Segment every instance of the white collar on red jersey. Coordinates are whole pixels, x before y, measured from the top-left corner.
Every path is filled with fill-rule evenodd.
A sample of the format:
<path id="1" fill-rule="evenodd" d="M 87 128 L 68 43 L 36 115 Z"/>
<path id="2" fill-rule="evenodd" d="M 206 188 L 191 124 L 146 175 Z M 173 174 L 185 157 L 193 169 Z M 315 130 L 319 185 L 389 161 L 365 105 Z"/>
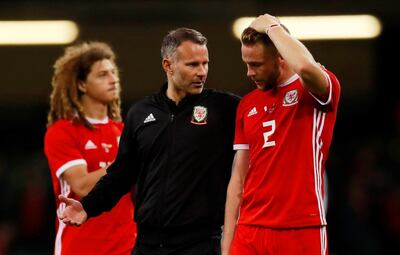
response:
<path id="1" fill-rule="evenodd" d="M 107 124 L 109 122 L 109 118 L 107 117 L 106 117 L 103 119 L 96 119 L 88 117 L 85 117 L 87 121 L 91 124 Z"/>
<path id="2" fill-rule="evenodd" d="M 277 87 L 282 87 L 286 86 L 290 84 L 299 78 L 299 75 L 296 73 L 293 75 L 287 80 L 283 83 L 278 85 Z"/>

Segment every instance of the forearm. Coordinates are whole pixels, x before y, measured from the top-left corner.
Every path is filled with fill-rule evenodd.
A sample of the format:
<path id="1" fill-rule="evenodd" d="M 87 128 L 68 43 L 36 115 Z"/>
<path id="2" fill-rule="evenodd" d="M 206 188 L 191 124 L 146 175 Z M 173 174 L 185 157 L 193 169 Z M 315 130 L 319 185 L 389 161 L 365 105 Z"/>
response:
<path id="1" fill-rule="evenodd" d="M 124 164 L 125 159 L 121 161 L 117 160 L 107 169 L 107 174 L 100 179 L 93 188 L 81 201 L 84 209 L 87 213 L 89 217 L 97 216 L 103 212 L 111 210 L 118 202 L 122 196 L 130 191 L 130 189 L 135 182 L 134 179 L 134 167 L 128 164 Z"/>
<path id="2" fill-rule="evenodd" d="M 299 41 L 286 32 L 282 26 L 277 26 L 269 29 L 268 34 L 269 37 L 274 44 L 280 54 L 287 63 L 296 73 L 300 75 L 312 65 L 317 65 L 313 57 L 306 47 Z"/>
<path id="3" fill-rule="evenodd" d="M 299 75 L 302 80 L 305 87 L 312 92 L 318 95 L 325 95 L 328 90 L 327 86 L 327 82 L 322 70 L 311 54 L 305 46 L 301 42 L 294 38 L 284 30 L 280 25 L 269 30 L 268 34 L 270 38 L 283 58 L 292 70 Z"/>
<path id="4" fill-rule="evenodd" d="M 229 254 L 230 247 L 234 236 L 237 222 L 239 215 L 239 210 L 241 202 L 242 194 L 242 188 L 239 187 L 242 185 L 235 183 L 235 184 L 231 182 L 228 187 L 227 197 L 225 209 L 225 219 L 223 233 L 222 248 L 223 254 Z"/>
<path id="5" fill-rule="evenodd" d="M 130 132 L 133 128 L 131 122 L 133 112 L 132 107 L 128 114 L 127 121 L 121 136 L 118 152 L 115 160 L 107 169 L 107 174 L 100 179 L 93 188 L 81 201 L 83 207 L 89 217 L 100 215 L 103 211 L 110 211 L 118 202 L 124 194 L 128 193 L 136 180 L 135 180 L 138 168 L 137 166 L 138 162 L 136 151 L 136 146 L 132 144 L 132 136 Z"/>
<path id="6" fill-rule="evenodd" d="M 235 233 L 237 221 L 239 216 L 239 209 L 241 204 L 244 184 L 245 177 L 247 173 L 249 166 L 249 154 L 248 150 L 240 150 L 236 152 L 233 164 L 232 171 L 232 175 L 228 186 L 227 193 L 227 198 L 225 208 L 225 217 L 223 238 L 221 246 L 224 255 L 229 254 L 230 247 Z"/>
<path id="7" fill-rule="evenodd" d="M 72 186 L 72 189 L 75 194 L 80 198 L 81 198 L 87 195 L 92 189 L 100 179 L 100 178 L 106 174 L 106 170 L 103 168 L 98 169 L 98 170 L 88 173 L 81 178 L 81 179 L 77 181 L 76 185 Z"/>

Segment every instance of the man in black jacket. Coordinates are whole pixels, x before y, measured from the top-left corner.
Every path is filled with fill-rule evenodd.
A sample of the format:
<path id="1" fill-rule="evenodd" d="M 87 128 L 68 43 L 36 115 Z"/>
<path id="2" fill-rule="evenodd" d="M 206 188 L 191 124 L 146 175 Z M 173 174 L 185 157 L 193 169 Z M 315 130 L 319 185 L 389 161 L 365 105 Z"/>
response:
<path id="1" fill-rule="evenodd" d="M 91 192 L 79 202 L 61 196 L 60 200 L 68 205 L 59 218 L 66 224 L 80 225 L 89 218 L 110 210 L 118 201 L 120 197 L 136 185 L 135 207 L 135 218 L 138 233 L 136 245 L 133 254 L 137 255 L 170 254 L 211 255 L 220 253 L 221 226 L 223 225 L 226 190 L 230 176 L 233 157 L 233 143 L 235 115 L 239 98 L 231 94 L 203 88 L 207 77 L 209 61 L 206 38 L 196 30 L 181 28 L 168 33 L 164 38 L 161 49 L 162 65 L 168 80 L 158 93 L 147 97 L 133 105 L 128 113 L 115 162 L 108 168 L 107 173 L 97 184 Z"/>

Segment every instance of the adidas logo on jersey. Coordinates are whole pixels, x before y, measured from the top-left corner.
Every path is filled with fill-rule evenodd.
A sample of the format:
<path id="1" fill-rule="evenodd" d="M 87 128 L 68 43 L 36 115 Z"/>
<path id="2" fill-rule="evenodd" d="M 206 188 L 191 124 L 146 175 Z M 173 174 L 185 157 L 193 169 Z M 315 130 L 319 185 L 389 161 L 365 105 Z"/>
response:
<path id="1" fill-rule="evenodd" d="M 84 149 L 87 150 L 93 149 L 97 149 L 97 146 L 90 140 L 89 139 L 85 145 Z"/>
<path id="2" fill-rule="evenodd" d="M 156 120 L 152 113 L 150 113 L 146 118 L 144 121 L 144 123 L 146 123 L 151 122 Z"/>
<path id="3" fill-rule="evenodd" d="M 258 113 L 256 109 L 256 107 L 253 107 L 249 112 L 247 116 L 249 117 L 254 115 Z"/>

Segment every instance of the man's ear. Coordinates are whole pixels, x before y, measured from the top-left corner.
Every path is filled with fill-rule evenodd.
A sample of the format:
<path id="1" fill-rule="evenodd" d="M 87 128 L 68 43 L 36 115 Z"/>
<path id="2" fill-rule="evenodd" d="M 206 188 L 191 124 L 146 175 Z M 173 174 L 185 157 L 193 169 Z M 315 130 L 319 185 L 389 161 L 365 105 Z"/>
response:
<path id="1" fill-rule="evenodd" d="M 287 62 L 285 60 L 281 55 L 281 54 L 278 53 L 277 58 L 277 62 L 279 65 L 280 66 L 287 66 Z"/>
<path id="2" fill-rule="evenodd" d="M 285 61 L 281 54 L 278 52 L 277 54 L 278 60 L 280 63 Z"/>
<path id="3" fill-rule="evenodd" d="M 162 66 L 164 70 L 167 74 L 173 74 L 172 62 L 171 60 L 167 58 L 163 58 L 162 62 Z"/>
<path id="4" fill-rule="evenodd" d="M 87 89 L 86 88 L 86 83 L 82 81 L 78 81 L 78 90 L 83 93 L 86 93 Z"/>

